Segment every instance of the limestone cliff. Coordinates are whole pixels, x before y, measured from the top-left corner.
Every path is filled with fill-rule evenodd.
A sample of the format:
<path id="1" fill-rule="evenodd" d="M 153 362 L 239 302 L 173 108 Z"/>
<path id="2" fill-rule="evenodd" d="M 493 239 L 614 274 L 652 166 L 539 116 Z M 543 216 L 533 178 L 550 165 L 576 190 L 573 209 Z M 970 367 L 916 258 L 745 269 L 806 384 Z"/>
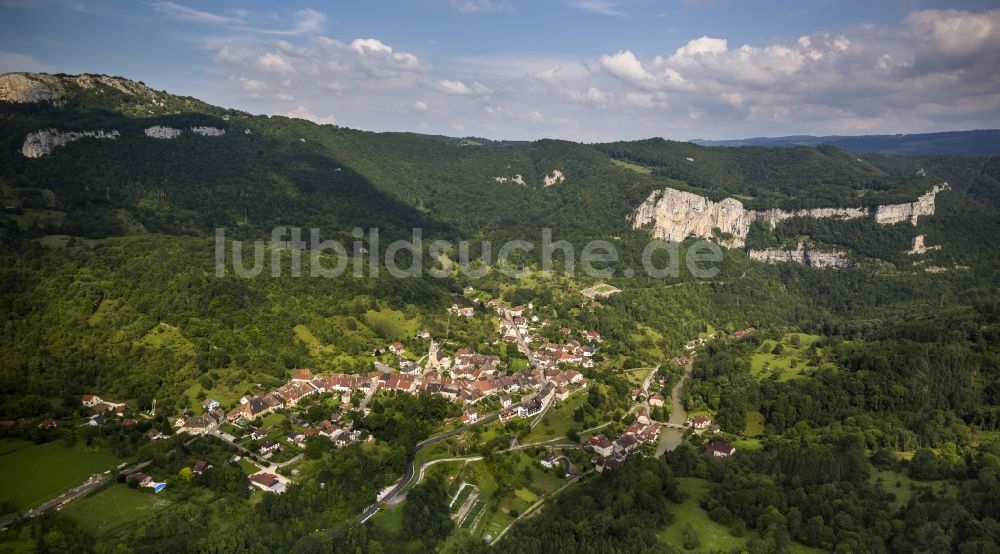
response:
<path id="1" fill-rule="evenodd" d="M 28 134 L 22 146 L 22 154 L 29 158 L 37 158 L 51 153 L 55 148 L 83 138 L 109 139 L 113 140 L 119 138 L 120 134 L 117 130 L 106 131 L 102 130 L 94 131 L 79 131 L 61 132 L 51 128 L 45 130 L 41 130 Z"/>
<path id="2" fill-rule="evenodd" d="M 935 211 L 935 204 L 936 194 L 951 187 L 946 183 L 935 186 L 928 192 L 918 198 L 916 202 L 900 204 L 878 206 L 875 213 L 876 221 L 881 224 L 893 224 L 904 221 L 909 221 L 912 225 L 916 225 L 919 217 L 933 215 Z"/>
<path id="3" fill-rule="evenodd" d="M 173 139 L 178 137 L 182 134 L 182 130 L 174 128 L 155 125 L 144 130 L 145 135 L 152 138 L 163 139 Z"/>
<path id="4" fill-rule="evenodd" d="M 0 101 L 16 103 L 29 103 L 48 102 L 61 107 L 67 92 L 67 87 L 77 86 L 83 89 L 93 89 L 99 85 L 109 87 L 131 96 L 144 97 L 156 105 L 162 104 L 159 94 L 142 83 L 123 78 L 104 75 L 83 74 L 73 76 L 18 72 L 0 75 Z"/>
<path id="5" fill-rule="evenodd" d="M 197 126 L 190 128 L 193 133 L 203 136 L 207 136 L 214 137 L 225 135 L 225 130 L 219 128 L 204 126 Z"/>
<path id="6" fill-rule="evenodd" d="M 729 234 L 734 238 L 725 241 L 727 246 L 737 247 L 742 246 L 756 213 L 744 209 L 742 203 L 729 197 L 718 203 L 693 193 L 668 188 L 661 191 L 654 191 L 635 211 L 632 216 L 633 228 L 640 228 L 652 224 L 651 232 L 655 238 L 679 242 L 689 237 L 712 238 L 714 228 Z"/>
<path id="7" fill-rule="evenodd" d="M 909 221 L 915 225 L 918 217 L 934 214 L 936 193 L 949 188 L 947 183 L 942 183 L 911 203 L 879 206 L 875 208 L 822 208 L 791 210 L 772 209 L 761 211 L 747 210 L 737 199 L 729 198 L 716 202 L 699 195 L 671 188 L 655 191 L 629 215 L 634 229 L 650 226 L 653 237 L 679 242 L 689 237 L 713 238 L 715 228 L 732 237 L 721 241 L 725 246 L 740 247 L 744 244 L 751 224 L 757 220 L 765 221 L 773 228 L 782 220 L 797 217 L 852 219 L 872 217 L 880 224 L 891 224 L 902 221 Z"/>
<path id="8" fill-rule="evenodd" d="M 807 248 L 803 243 L 799 243 L 796 250 L 773 249 L 763 250 L 751 250 L 747 253 L 751 259 L 767 263 L 793 262 L 816 268 L 845 268 L 850 267 L 854 264 L 843 251 L 818 251 Z"/>

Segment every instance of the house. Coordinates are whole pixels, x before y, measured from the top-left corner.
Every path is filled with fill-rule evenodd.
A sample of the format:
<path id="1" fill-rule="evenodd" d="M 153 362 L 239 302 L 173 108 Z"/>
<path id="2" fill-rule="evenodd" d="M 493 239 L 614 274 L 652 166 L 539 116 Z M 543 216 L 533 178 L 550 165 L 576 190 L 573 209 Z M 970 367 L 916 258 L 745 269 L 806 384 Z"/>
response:
<path id="1" fill-rule="evenodd" d="M 201 475 L 205 471 L 213 467 L 210 463 L 204 460 L 200 460 L 196 462 L 192 468 L 192 472 L 196 474 Z"/>
<path id="2" fill-rule="evenodd" d="M 462 423 L 468 424 L 476 422 L 478 416 L 476 410 L 465 410 L 462 417 Z"/>
<path id="3" fill-rule="evenodd" d="M 206 399 L 202 404 L 205 411 L 211 411 L 219 407 L 220 407 L 220 403 L 213 399 Z"/>
<path id="4" fill-rule="evenodd" d="M 712 424 L 708 429 L 710 433 L 717 433 L 721 432 L 721 426 L 717 424 Z"/>
<path id="5" fill-rule="evenodd" d="M 569 394 L 569 389 L 565 386 L 558 386 L 555 391 L 555 398 L 560 401 L 564 401 L 568 398 Z"/>
<path id="6" fill-rule="evenodd" d="M 82 404 L 87 407 L 92 407 L 103 402 L 99 396 L 89 394 L 85 394 L 81 396 Z"/>
<path id="7" fill-rule="evenodd" d="M 405 350 L 404 344 L 397 342 L 389 346 L 389 350 L 393 353 L 397 355 L 402 355 Z"/>
<path id="8" fill-rule="evenodd" d="M 296 431 L 293 431 L 287 435 L 287 442 L 301 446 L 304 442 L 305 438 L 306 438 L 304 433 Z"/>
<path id="9" fill-rule="evenodd" d="M 274 453 L 280 451 L 280 444 L 269 440 L 265 440 L 265 441 L 261 446 L 259 450 L 260 454 L 263 455 L 273 454 Z"/>
<path id="10" fill-rule="evenodd" d="M 550 469 L 557 465 L 559 458 L 554 454 L 548 454 L 539 461 L 540 465 L 545 468 Z"/>
<path id="11" fill-rule="evenodd" d="M 98 414 L 93 416 L 88 419 L 86 425 L 91 426 L 104 426 L 107 422 L 107 417 Z"/>
<path id="12" fill-rule="evenodd" d="M 56 428 L 57 425 L 54 419 L 50 417 L 47 417 L 40 423 L 38 427 L 44 429 L 51 429 Z"/>
<path id="13" fill-rule="evenodd" d="M 587 445 L 600 457 L 610 457 L 614 452 L 614 444 L 602 434 L 591 438 Z"/>
<path id="14" fill-rule="evenodd" d="M 640 446 L 640 443 L 634 436 L 626 434 L 617 439 L 614 444 L 615 451 L 620 452 L 632 452 Z"/>
<path id="15" fill-rule="evenodd" d="M 709 444 L 706 448 L 704 452 L 706 455 L 710 455 L 717 458 L 725 458 L 735 454 L 736 449 L 723 441 L 717 440 Z"/>
<path id="16" fill-rule="evenodd" d="M 285 486 L 276 475 L 269 473 L 259 473 L 250 476 L 249 479 L 253 485 L 255 485 L 262 490 L 270 492 L 280 493 L 284 491 Z"/>
<path id="17" fill-rule="evenodd" d="M 711 419 L 703 415 L 699 415 L 691 420 L 691 426 L 695 429 L 704 429 L 708 428 L 711 424 Z"/>
<path id="18" fill-rule="evenodd" d="M 145 435 L 151 440 L 156 440 L 169 438 L 160 431 L 156 429 L 150 429 Z"/>
<path id="19" fill-rule="evenodd" d="M 650 406 L 657 407 L 662 407 L 664 404 L 664 397 L 659 393 L 654 393 L 649 396 L 649 402 Z"/>
<path id="20" fill-rule="evenodd" d="M 602 472 L 606 470 L 613 471 L 619 469 L 622 464 L 622 460 L 617 457 L 599 457 L 595 463 L 595 468 L 598 472 Z"/>
<path id="21" fill-rule="evenodd" d="M 293 372 L 292 381 L 304 382 L 308 382 L 313 379 L 313 375 L 309 369 L 298 369 Z"/>
<path id="22" fill-rule="evenodd" d="M 135 483 L 136 485 L 144 487 L 148 485 L 153 480 L 150 476 L 140 472 L 129 474 L 126 478 L 126 482 Z"/>
<path id="23" fill-rule="evenodd" d="M 137 420 L 132 418 L 126 418 L 122 421 L 122 425 L 127 426 L 132 426 L 137 424 Z"/>
<path id="24" fill-rule="evenodd" d="M 250 436 L 251 440 L 259 440 L 263 439 L 267 437 L 269 431 L 264 428 L 258 428 L 251 432 Z"/>
<path id="25" fill-rule="evenodd" d="M 502 408 L 509 408 L 512 402 L 512 400 L 510 396 L 502 396 L 500 399 L 500 403 Z"/>

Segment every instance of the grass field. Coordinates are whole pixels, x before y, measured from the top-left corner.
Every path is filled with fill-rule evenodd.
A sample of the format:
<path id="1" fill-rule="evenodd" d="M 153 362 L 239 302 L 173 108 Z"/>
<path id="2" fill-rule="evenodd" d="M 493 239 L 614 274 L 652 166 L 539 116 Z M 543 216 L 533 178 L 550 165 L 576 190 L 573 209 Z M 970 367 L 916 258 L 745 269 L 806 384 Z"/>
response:
<path id="1" fill-rule="evenodd" d="M 891 503 L 892 509 L 898 509 L 908 503 L 914 492 L 914 487 L 928 487 L 938 493 L 943 489 L 949 495 L 957 494 L 957 488 L 952 484 L 944 480 L 922 481 L 916 481 L 901 473 L 887 470 L 875 472 L 872 476 L 873 481 L 881 484 L 885 491 L 893 493 L 897 498 Z"/>
<path id="2" fill-rule="evenodd" d="M 647 175 L 652 173 L 652 169 L 644 166 L 621 160 L 613 159 L 612 161 L 615 165 L 638 173 Z"/>
<path id="3" fill-rule="evenodd" d="M 151 330 L 141 339 L 136 343 L 151 348 L 165 348 L 171 350 L 177 355 L 193 357 L 195 353 L 194 345 L 184 336 L 179 329 L 168 324 L 161 322 Z"/>
<path id="4" fill-rule="evenodd" d="M 381 336 L 388 339 L 401 340 L 412 336 L 416 333 L 419 322 L 415 319 L 407 320 L 402 311 L 387 309 L 384 308 L 377 311 L 371 310 L 365 313 L 364 318 L 366 325 Z"/>
<path id="5" fill-rule="evenodd" d="M 744 432 L 747 437 L 758 437 L 764 435 L 764 428 L 765 418 L 763 414 L 758 411 L 752 410 L 747 412 L 746 419 L 746 426 Z"/>
<path id="6" fill-rule="evenodd" d="M 0 483 L 0 499 L 11 501 L 20 508 L 32 507 L 58 495 L 68 489 L 85 481 L 90 475 L 114 468 L 121 460 L 109 453 L 91 451 L 79 446 L 67 447 L 57 443 L 38 445 L 25 441 L 13 439 L 0 439 Z"/>
<path id="7" fill-rule="evenodd" d="M 686 525 L 690 523 L 697 533 L 700 543 L 699 548 L 687 552 L 728 552 L 744 546 L 748 539 L 746 537 L 740 538 L 732 536 L 728 528 L 710 519 L 705 511 L 700 507 L 699 503 L 709 491 L 709 482 L 702 479 L 690 477 L 679 477 L 678 481 L 680 486 L 688 495 L 687 499 L 673 510 L 675 514 L 674 521 L 667 527 L 659 532 L 658 536 L 661 541 L 681 549 L 683 544 L 682 533 Z"/>
<path id="8" fill-rule="evenodd" d="M 809 360 L 808 348 L 821 337 L 817 335 L 811 335 L 803 333 L 791 333 L 783 336 L 780 342 L 783 350 L 779 355 L 771 353 L 779 342 L 769 339 L 764 341 L 759 350 L 751 355 L 751 373 L 758 380 L 767 379 L 776 374 L 779 382 L 802 377 L 805 372 L 815 368 L 806 365 Z M 798 347 L 792 343 L 792 335 L 798 337 L 799 342 Z"/>
<path id="9" fill-rule="evenodd" d="M 170 501 L 162 495 L 154 495 L 150 489 L 137 490 L 121 484 L 115 484 L 95 494 L 68 504 L 62 513 L 73 519 L 99 537 L 114 529 L 146 518 L 169 505 Z"/>
<path id="10" fill-rule="evenodd" d="M 521 443 L 526 444 L 565 436 L 572 427 L 580 428 L 581 424 L 573 420 L 573 411 L 586 401 L 587 395 L 586 391 L 576 391 L 563 402 L 550 408 L 541 421 L 527 436 Z"/>

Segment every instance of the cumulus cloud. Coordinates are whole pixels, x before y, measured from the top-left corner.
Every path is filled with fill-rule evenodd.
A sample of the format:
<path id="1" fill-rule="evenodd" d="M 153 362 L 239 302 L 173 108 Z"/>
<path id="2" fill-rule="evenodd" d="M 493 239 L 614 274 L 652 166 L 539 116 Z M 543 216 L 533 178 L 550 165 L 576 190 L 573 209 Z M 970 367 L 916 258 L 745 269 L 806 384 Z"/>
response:
<path id="1" fill-rule="evenodd" d="M 300 105 L 295 109 L 285 114 L 288 117 L 308 120 L 320 124 L 336 124 L 336 118 L 331 115 L 321 117 L 314 114 L 304 106 Z"/>
<path id="2" fill-rule="evenodd" d="M 443 79 L 437 82 L 441 90 L 447 94 L 456 95 L 486 94 L 490 92 L 486 86 L 478 82 L 472 82 L 470 85 L 458 80 Z"/>
<path id="3" fill-rule="evenodd" d="M 533 56 L 481 58 L 443 55 L 432 64 L 383 37 L 333 38 L 321 35 L 274 37 L 258 34 L 255 39 L 220 44 L 211 52 L 237 97 L 246 99 L 248 109 L 281 113 L 298 103 L 297 116 L 318 120 L 305 106 L 320 114 L 336 111 L 342 124 L 377 130 L 417 130 L 441 133 L 455 133 L 454 121 L 472 134 L 512 138 L 554 137 L 593 140 L 654 136 L 718 138 L 778 134 L 857 132 L 904 132 L 1000 126 L 1000 11 L 925 10 L 913 12 L 893 26 L 858 25 L 742 45 L 727 36 L 695 36 L 660 52 L 641 53 L 627 44 L 585 59 Z M 426 113 L 448 114 L 441 118 L 427 118 Z M 223 17 L 248 18 L 229 11 Z"/>

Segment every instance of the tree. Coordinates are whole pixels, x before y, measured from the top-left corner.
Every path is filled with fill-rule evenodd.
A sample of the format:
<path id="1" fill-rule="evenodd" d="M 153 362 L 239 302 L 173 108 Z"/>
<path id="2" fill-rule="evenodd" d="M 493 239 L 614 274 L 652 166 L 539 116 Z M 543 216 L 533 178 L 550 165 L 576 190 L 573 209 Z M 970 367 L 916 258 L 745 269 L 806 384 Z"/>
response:
<path id="1" fill-rule="evenodd" d="M 191 481 L 194 475 L 193 470 L 189 467 L 183 467 L 179 472 L 179 477 L 185 481 Z"/>
<path id="2" fill-rule="evenodd" d="M 694 550 L 700 546 L 700 540 L 692 524 L 690 523 L 686 523 L 682 531 L 682 544 L 685 549 L 690 550 Z"/>

